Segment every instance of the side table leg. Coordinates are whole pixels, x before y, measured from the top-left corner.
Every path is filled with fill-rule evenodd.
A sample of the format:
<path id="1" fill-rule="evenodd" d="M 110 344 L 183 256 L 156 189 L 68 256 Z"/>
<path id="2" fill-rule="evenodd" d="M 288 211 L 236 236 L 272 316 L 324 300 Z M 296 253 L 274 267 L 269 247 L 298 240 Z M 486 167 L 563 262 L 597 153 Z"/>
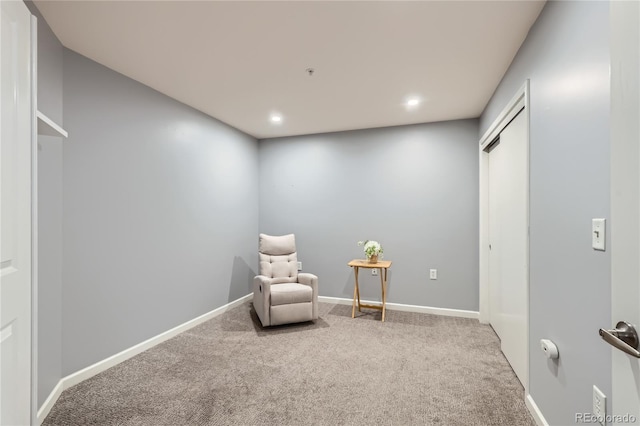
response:
<path id="1" fill-rule="evenodd" d="M 357 303 L 358 311 L 361 312 L 361 303 L 359 289 L 359 284 L 357 278 L 358 278 L 358 274 L 356 274 L 356 287 L 357 299 Z"/>
<path id="2" fill-rule="evenodd" d="M 356 298 L 359 293 L 358 288 L 358 267 L 354 267 L 354 274 L 355 278 L 354 291 L 352 306 L 352 318 L 355 318 L 355 314 Z M 358 303 L 359 305 L 359 300 Z"/>
<path id="3" fill-rule="evenodd" d="M 382 322 L 386 321 L 385 320 L 386 308 L 386 283 L 387 279 L 386 275 L 387 269 L 385 268 L 380 268 L 380 272 L 382 291 Z"/>

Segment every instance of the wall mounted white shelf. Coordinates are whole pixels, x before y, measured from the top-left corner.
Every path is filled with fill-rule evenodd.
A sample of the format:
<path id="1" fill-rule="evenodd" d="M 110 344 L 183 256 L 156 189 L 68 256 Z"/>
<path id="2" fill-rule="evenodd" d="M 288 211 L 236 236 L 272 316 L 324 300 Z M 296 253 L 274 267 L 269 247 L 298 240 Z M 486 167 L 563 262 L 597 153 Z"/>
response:
<path id="1" fill-rule="evenodd" d="M 68 133 L 62 128 L 41 112 L 37 110 L 38 128 L 38 135 L 56 136 L 65 138 L 68 137 Z"/>

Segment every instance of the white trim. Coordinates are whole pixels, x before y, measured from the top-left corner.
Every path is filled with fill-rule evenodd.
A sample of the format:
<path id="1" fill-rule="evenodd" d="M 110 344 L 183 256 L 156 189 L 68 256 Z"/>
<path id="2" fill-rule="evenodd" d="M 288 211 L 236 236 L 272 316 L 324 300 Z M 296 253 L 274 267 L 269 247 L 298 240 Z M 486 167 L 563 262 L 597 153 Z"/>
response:
<path id="1" fill-rule="evenodd" d="M 449 316 L 467 318 L 478 319 L 480 314 L 476 311 L 462 310 L 454 309 L 423 306 L 392 303 L 387 302 L 386 307 L 387 309 L 400 311 L 431 314 L 443 316 Z M 319 302 L 340 304 L 345 305 L 352 305 L 354 299 L 340 298 L 334 297 L 318 296 Z M 371 301 L 361 300 L 362 303 L 367 304 L 379 304 L 379 301 Z"/>
<path id="2" fill-rule="evenodd" d="M 43 113 L 37 110 L 37 130 L 39 135 L 53 136 L 67 138 L 69 133 L 66 131 Z"/>
<path id="3" fill-rule="evenodd" d="M 216 309 L 184 323 L 116 354 L 63 378 L 64 384 L 64 390 L 108 369 L 169 339 L 208 320 L 220 315 L 228 310 L 241 304 L 254 295 L 251 293 Z"/>
<path id="4" fill-rule="evenodd" d="M 527 224 L 526 271 L 527 283 L 526 346 L 527 383 L 523 383 L 526 394 L 529 390 L 529 322 L 529 288 L 530 284 L 529 269 L 530 265 L 529 252 L 530 237 L 529 233 L 530 219 L 530 91 L 530 84 L 528 78 L 484 134 L 479 143 L 479 187 L 480 209 L 479 213 L 480 231 L 479 262 L 479 319 L 481 323 L 489 323 L 489 211 L 489 155 L 486 148 L 524 107 L 523 113 L 526 117 L 526 183 L 527 192 L 526 197 Z"/>
<path id="5" fill-rule="evenodd" d="M 545 418 L 530 394 L 527 394 L 525 398 L 525 403 L 527 408 L 538 426 L 549 426 L 549 425 Z"/>
<path id="6" fill-rule="evenodd" d="M 81 370 L 62 378 L 40 409 L 38 411 L 38 424 L 42 423 L 63 391 L 106 370 L 171 338 L 183 332 L 220 315 L 229 310 L 249 300 L 253 297 L 253 292 L 238 299 L 202 315 L 175 327 L 158 335 L 85 368 Z"/>
<path id="7" fill-rule="evenodd" d="M 489 251 L 487 250 L 489 243 L 489 157 L 484 150 L 481 144 L 479 158 L 479 199 L 480 203 L 479 212 L 479 285 L 479 321 L 488 325 L 490 321 L 489 302 Z"/>
<path id="8" fill-rule="evenodd" d="M 38 281 L 38 167 L 37 102 L 38 49 L 38 20 L 29 10 L 31 31 L 31 62 L 30 66 L 31 92 L 31 177 L 31 206 L 32 210 L 31 221 L 31 310 L 31 386 L 30 419 L 32 424 L 37 419 L 38 377 Z"/>
<path id="9" fill-rule="evenodd" d="M 37 425 L 41 425 L 44 421 L 47 416 L 62 393 L 64 389 L 63 379 L 61 379 L 44 402 L 37 412 Z"/>
<path id="10" fill-rule="evenodd" d="M 640 270 L 637 265 L 640 254 L 640 151 L 638 142 L 640 138 L 640 60 L 640 4 L 636 2 L 614 2 L 609 5 L 610 89 L 609 140 L 610 154 L 610 210 L 609 233 L 611 311 L 608 326 L 612 326 L 622 319 L 638 326 L 640 322 Z M 616 349 L 610 348 L 611 371 L 611 410 L 607 415 L 620 416 L 620 421 L 611 424 L 622 425 L 626 414 L 640 417 L 640 400 L 638 396 L 638 385 L 640 378 L 638 361 Z M 605 348 L 604 353 L 609 353 Z"/>
<path id="11" fill-rule="evenodd" d="M 489 142 L 494 140 L 507 125 L 518 113 L 523 108 L 528 107 L 528 102 L 529 80 L 527 79 L 523 85 L 491 125 L 480 140 L 480 145 L 483 150 Z"/>

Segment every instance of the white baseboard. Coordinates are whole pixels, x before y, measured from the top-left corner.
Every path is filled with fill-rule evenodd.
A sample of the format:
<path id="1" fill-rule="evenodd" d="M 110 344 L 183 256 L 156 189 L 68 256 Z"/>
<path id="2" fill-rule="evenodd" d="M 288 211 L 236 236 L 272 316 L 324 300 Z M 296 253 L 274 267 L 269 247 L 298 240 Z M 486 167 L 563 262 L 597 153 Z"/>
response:
<path id="1" fill-rule="evenodd" d="M 38 425 L 42 423 L 63 391 L 120 363 L 165 341 L 181 333 L 213 318 L 222 314 L 228 310 L 237 306 L 252 298 L 253 293 L 249 294 L 200 316 L 184 323 L 160 334 L 85 368 L 77 372 L 62 378 L 38 411 Z"/>
<path id="2" fill-rule="evenodd" d="M 38 425 L 41 425 L 45 419 L 60 396 L 63 390 L 63 380 L 60 380 L 37 412 L 37 417 Z"/>
<path id="3" fill-rule="evenodd" d="M 539 409 L 537 405 L 534 401 L 530 394 L 527 394 L 525 400 L 525 404 L 535 421 L 538 426 L 549 426 L 542 413 Z"/>
<path id="4" fill-rule="evenodd" d="M 409 312 L 424 313 L 445 316 L 450 316 L 468 318 L 479 319 L 479 312 L 473 311 L 444 308 L 430 307 L 426 306 L 399 304 L 386 302 L 386 308 L 390 310 L 395 310 Z M 353 299 L 319 296 L 318 299 L 320 302 L 340 304 L 348 305 L 352 305 Z M 363 304 L 378 304 L 381 302 L 375 301 L 360 300 Z"/>

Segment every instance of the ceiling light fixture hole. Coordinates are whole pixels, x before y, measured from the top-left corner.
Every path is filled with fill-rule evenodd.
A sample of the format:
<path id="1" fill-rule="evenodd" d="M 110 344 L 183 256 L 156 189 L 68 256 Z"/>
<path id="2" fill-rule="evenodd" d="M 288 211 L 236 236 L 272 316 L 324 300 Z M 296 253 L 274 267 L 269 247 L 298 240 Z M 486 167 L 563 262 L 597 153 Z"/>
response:
<path id="1" fill-rule="evenodd" d="M 315 69 L 313 68 L 308 68 L 305 70 L 309 77 L 313 76 L 314 72 L 315 74 Z"/>

